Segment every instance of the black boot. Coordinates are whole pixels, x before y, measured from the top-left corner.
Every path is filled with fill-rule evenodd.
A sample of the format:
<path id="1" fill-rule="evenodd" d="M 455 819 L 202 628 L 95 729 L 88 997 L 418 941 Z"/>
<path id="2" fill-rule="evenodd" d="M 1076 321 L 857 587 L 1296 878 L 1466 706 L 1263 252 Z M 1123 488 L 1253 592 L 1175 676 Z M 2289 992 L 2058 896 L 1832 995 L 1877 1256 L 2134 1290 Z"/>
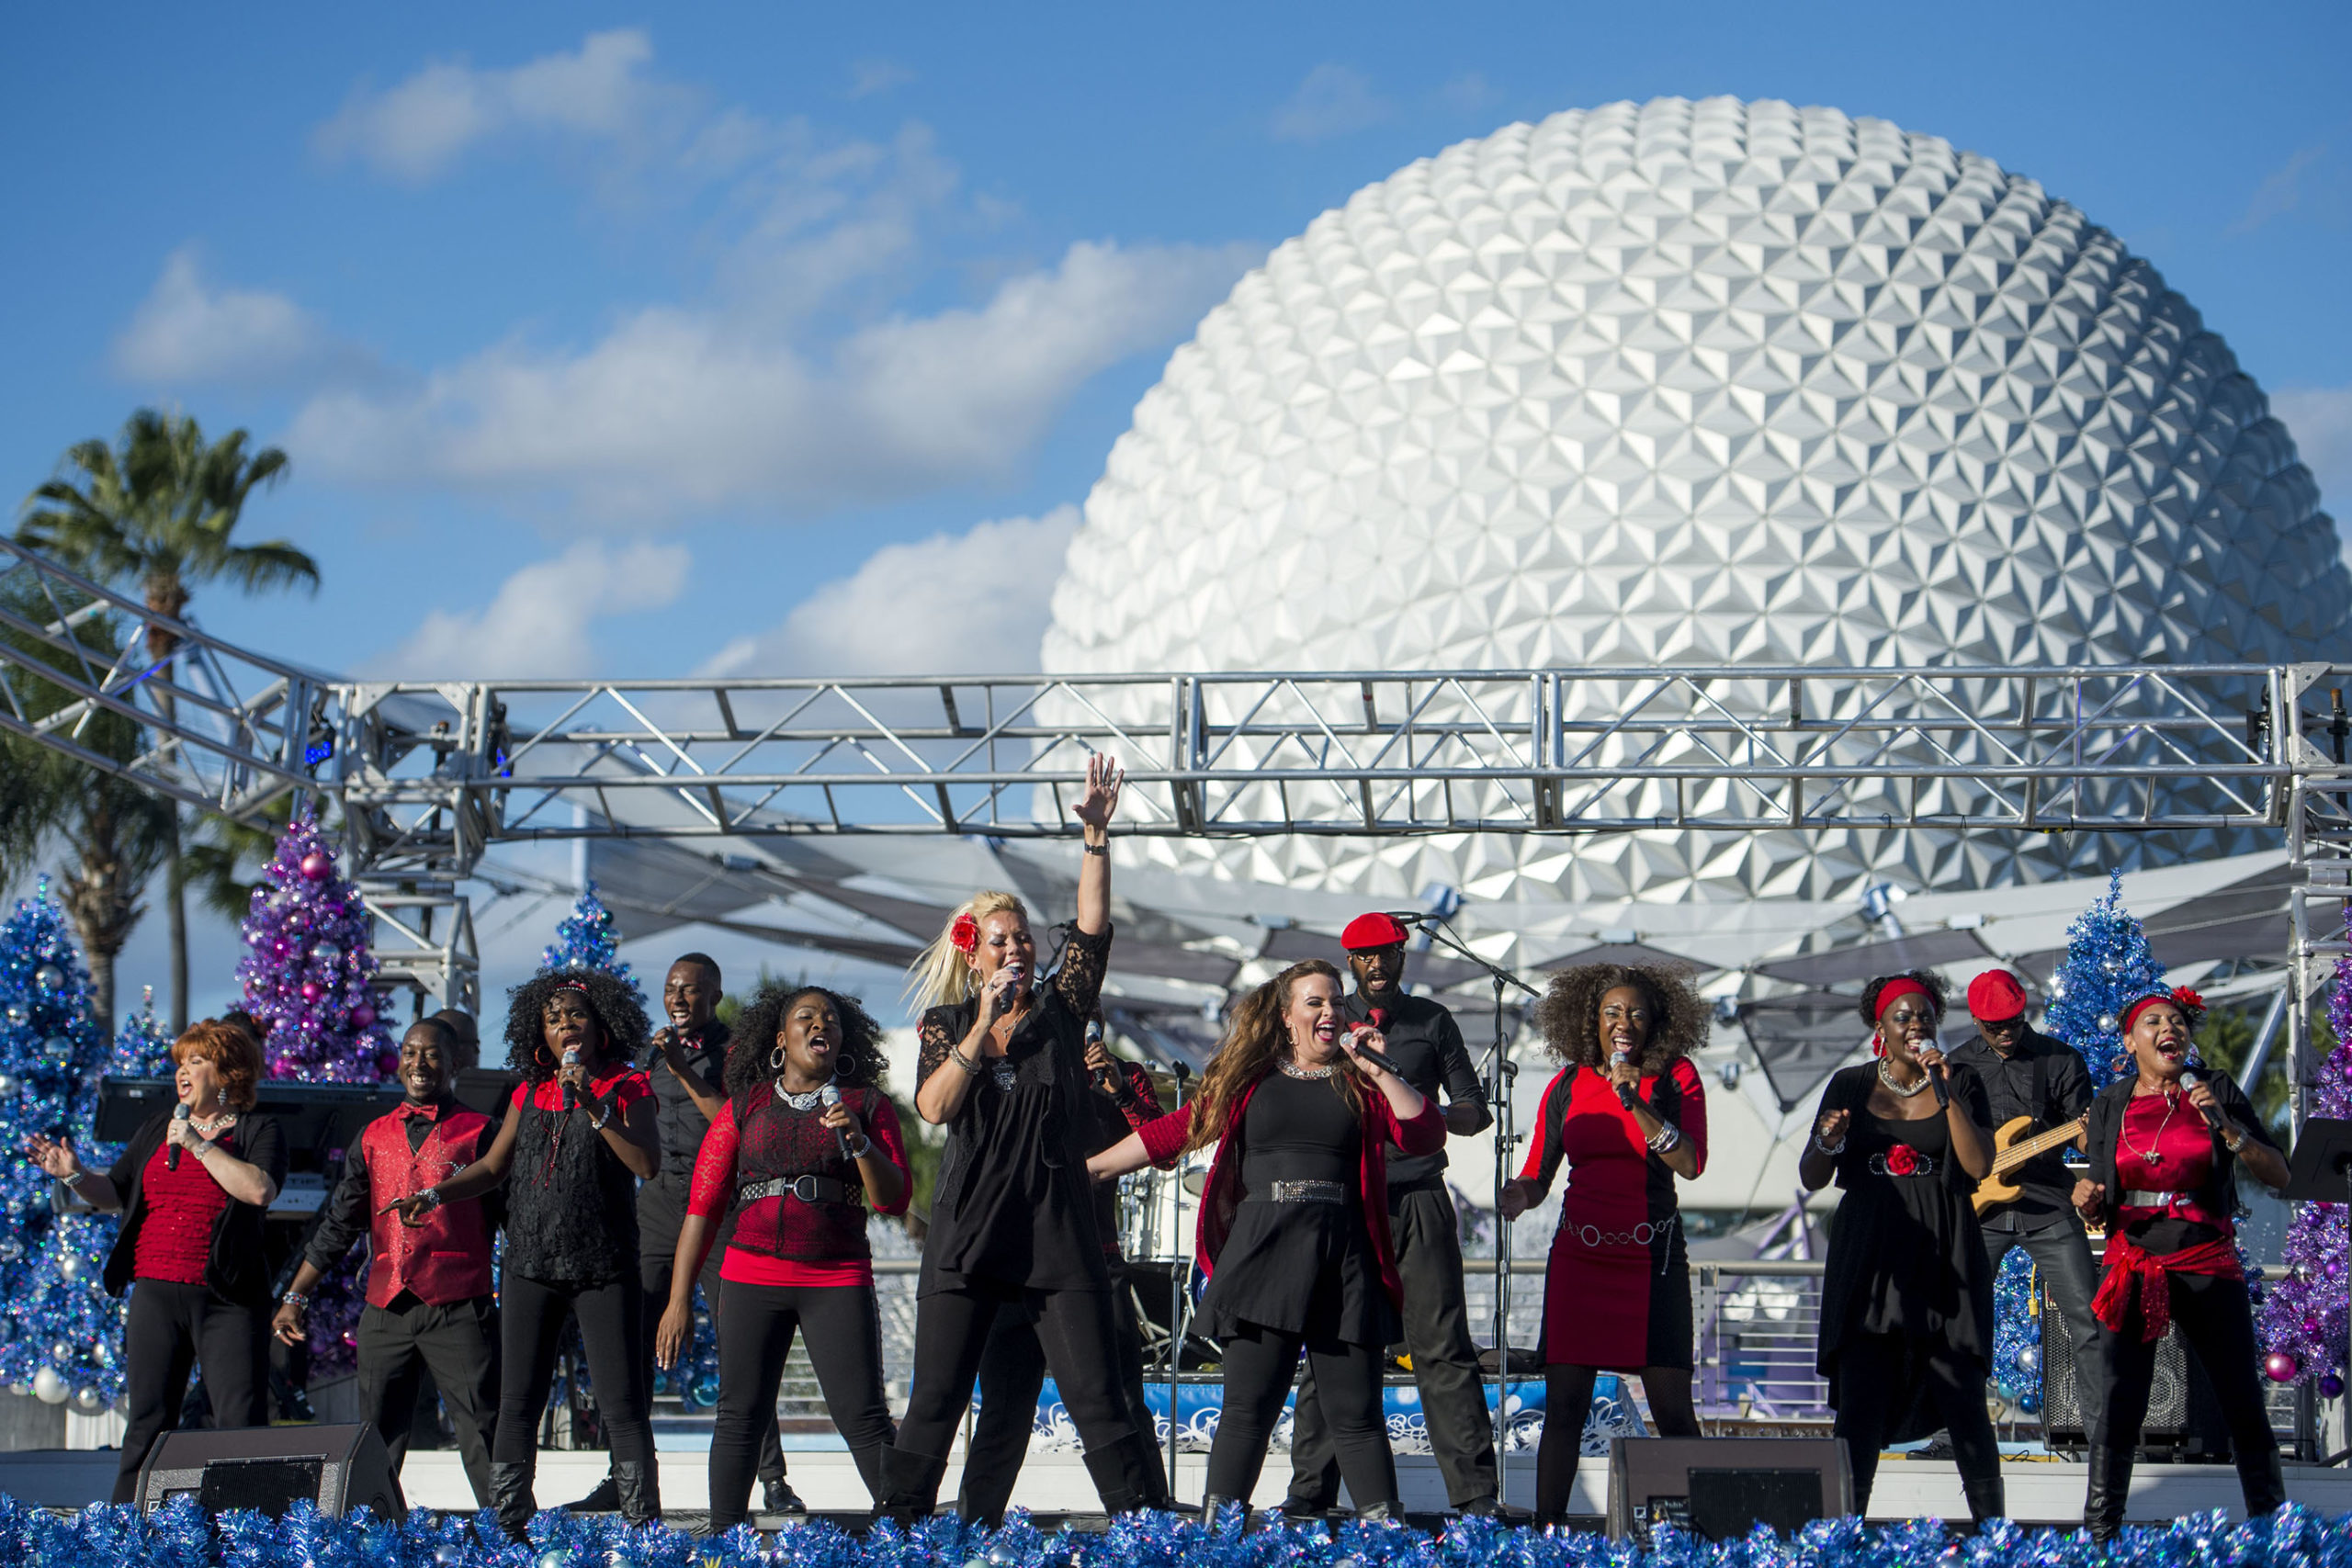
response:
<path id="1" fill-rule="evenodd" d="M 2265 1442 L 2252 1452 L 2239 1457 L 2237 1463 L 2246 1517 L 2250 1522 L 2267 1516 L 2286 1502 L 2281 1464 L 2275 1442 Z"/>
<path id="2" fill-rule="evenodd" d="M 881 1489 L 871 1517 L 876 1524 L 888 1519 L 905 1529 L 930 1516 L 935 1507 L 938 1490 L 947 1462 L 945 1458 L 919 1455 L 891 1446 L 881 1449 L 879 1472 Z"/>
<path id="3" fill-rule="evenodd" d="M 527 1527 L 537 1511 L 533 1489 L 535 1461 L 517 1463 L 492 1462 L 490 1472 L 492 1507 L 503 1530 L 513 1541 L 528 1544 Z"/>
<path id="4" fill-rule="evenodd" d="M 808 1511 L 806 1505 L 794 1490 L 786 1477 L 781 1475 L 763 1482 L 763 1511 L 769 1514 L 805 1515 Z"/>
<path id="5" fill-rule="evenodd" d="M 2128 1498 L 2132 1464 L 2132 1450 L 2110 1448 L 2095 1442 L 2088 1450 L 2086 1491 L 2082 1519 L 2093 1543 L 2103 1545 L 2112 1541 L 2122 1523 Z"/>
<path id="6" fill-rule="evenodd" d="M 1404 1521 L 1400 1504 L 1393 1501 L 1384 1501 L 1356 1509 L 1354 1518 L 1361 1523 L 1400 1524 Z"/>
<path id="7" fill-rule="evenodd" d="M 605 1513 L 616 1511 L 621 1505 L 615 1475 L 608 1470 L 607 1474 L 583 1497 L 566 1506 L 568 1511 L 575 1513 Z"/>
<path id="8" fill-rule="evenodd" d="M 1238 1533 L 1247 1533 L 1250 1521 L 1250 1508 L 1245 1501 L 1227 1496 L 1211 1494 L 1204 1496 L 1200 1509 L 1200 1522 L 1204 1531 L 1218 1533 L 1228 1524 L 1234 1525 Z"/>
<path id="9" fill-rule="evenodd" d="M 632 1526 L 658 1521 L 661 1512 L 658 1474 L 652 1462 L 615 1461 L 612 1467 L 622 1517 Z"/>
<path id="10" fill-rule="evenodd" d="M 1087 1450 L 1082 1458 L 1107 1513 L 1114 1516 L 1141 1508 L 1167 1506 L 1167 1498 L 1154 1495 L 1150 1452 L 1142 1439 L 1132 1432 L 1112 1443 Z"/>
<path id="11" fill-rule="evenodd" d="M 2004 1480 L 1997 1474 L 1979 1479 L 1962 1479 L 1962 1491 L 1968 1505 L 1972 1523 L 1979 1531 L 1990 1522 L 2006 1517 Z"/>

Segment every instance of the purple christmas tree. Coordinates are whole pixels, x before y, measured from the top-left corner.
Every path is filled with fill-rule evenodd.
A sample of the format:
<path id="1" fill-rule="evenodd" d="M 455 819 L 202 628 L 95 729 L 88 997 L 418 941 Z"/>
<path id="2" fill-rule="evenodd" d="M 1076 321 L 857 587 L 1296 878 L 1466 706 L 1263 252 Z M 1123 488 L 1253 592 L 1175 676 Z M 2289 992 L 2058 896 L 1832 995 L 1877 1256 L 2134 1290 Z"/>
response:
<path id="1" fill-rule="evenodd" d="M 2347 1339 L 2347 1211 L 2345 1203 L 2303 1202 L 2296 1204 L 2284 1251 L 2284 1272 L 2278 1280 L 2255 1281 L 2258 1336 L 2266 1373 L 2280 1382 L 2315 1382 L 2322 1395 L 2332 1399 L 2344 1393 L 2346 1383 Z M 2338 960 L 2328 1015 L 2334 1043 L 2317 1067 L 2309 1112 L 2315 1117 L 2340 1118 L 2352 1114 L 2352 954 Z"/>
<path id="2" fill-rule="evenodd" d="M 288 826 L 254 894 L 242 931 L 249 951 L 237 970 L 247 1009 L 267 1031 L 263 1046 L 269 1076 L 311 1080 L 374 1083 L 393 1070 L 397 1061 L 379 1020 L 371 983 L 379 966 L 369 948 L 370 917 L 356 889 L 337 874 L 333 853 L 315 822 L 300 817 Z"/>

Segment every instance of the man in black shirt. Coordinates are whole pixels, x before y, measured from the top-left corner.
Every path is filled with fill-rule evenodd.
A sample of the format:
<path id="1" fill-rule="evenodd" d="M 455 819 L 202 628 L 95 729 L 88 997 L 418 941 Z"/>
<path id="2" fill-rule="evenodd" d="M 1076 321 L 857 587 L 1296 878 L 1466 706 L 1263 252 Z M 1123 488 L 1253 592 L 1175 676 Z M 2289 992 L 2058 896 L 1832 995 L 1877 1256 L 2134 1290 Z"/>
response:
<path id="1" fill-rule="evenodd" d="M 2070 1201 L 2075 1177 L 2064 1166 L 2061 1149 L 2052 1149 L 2007 1176 L 2021 1190 L 2015 1200 L 1996 1205 L 1980 1216 L 1985 1250 L 1996 1274 L 2011 1248 L 2024 1246 L 2053 1297 L 2075 1356 L 2075 1382 L 2087 1430 L 2099 1414 L 2094 1407 L 2104 1385 L 2098 1357 L 2100 1329 L 2090 1306 L 2097 1283 L 2084 1227 Z M 2083 1058 L 2067 1044 L 2034 1031 L 2025 1021 L 2027 996 L 2021 982 L 2007 969 L 1983 972 L 1968 986 L 1967 1003 L 1977 1034 L 1948 1054 L 1948 1060 L 1973 1067 L 1987 1088 L 1996 1130 L 2020 1116 L 2032 1119 L 2034 1133 L 2054 1130 L 2082 1116 L 2094 1096 Z M 1996 1377 L 2018 1370 L 1998 1367 Z"/>
<path id="2" fill-rule="evenodd" d="M 1403 1330 L 1431 1442 L 1453 1510 L 1468 1515 L 1500 1512 L 1490 1420 L 1467 1318 L 1458 1221 L 1445 1184 L 1443 1151 L 1422 1156 L 1392 1156 L 1385 1164 L 1389 1221 L 1403 1292 Z M 1385 914 L 1370 913 L 1351 921 L 1340 937 L 1356 986 L 1341 1010 L 1348 1023 L 1369 1022 L 1385 1035 L 1384 1053 L 1408 1082 L 1434 1103 L 1443 1089 L 1446 1126 L 1455 1135 L 1474 1135 L 1493 1124 L 1484 1091 L 1453 1015 L 1440 1003 L 1404 993 L 1406 929 Z M 1326 1513 L 1335 1506 L 1341 1478 L 1310 1373 L 1303 1371 L 1295 1407 L 1292 1480 L 1283 1512 L 1302 1516 Z"/>

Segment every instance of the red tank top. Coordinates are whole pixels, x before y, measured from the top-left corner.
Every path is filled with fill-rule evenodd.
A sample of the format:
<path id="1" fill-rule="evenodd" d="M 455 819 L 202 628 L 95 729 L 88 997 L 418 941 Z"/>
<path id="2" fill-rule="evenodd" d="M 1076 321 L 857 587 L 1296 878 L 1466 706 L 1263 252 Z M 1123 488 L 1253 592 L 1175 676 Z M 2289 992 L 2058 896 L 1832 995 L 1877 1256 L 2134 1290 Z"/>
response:
<path id="1" fill-rule="evenodd" d="M 135 1244 L 133 1279 L 192 1285 L 206 1283 L 214 1227 L 231 1200 L 207 1169 L 205 1159 L 183 1149 L 175 1171 L 166 1163 L 171 1145 L 160 1145 L 144 1167 L 141 1186 L 146 1208 Z M 223 1152 L 234 1153 L 235 1131 L 232 1127 L 216 1141 Z"/>

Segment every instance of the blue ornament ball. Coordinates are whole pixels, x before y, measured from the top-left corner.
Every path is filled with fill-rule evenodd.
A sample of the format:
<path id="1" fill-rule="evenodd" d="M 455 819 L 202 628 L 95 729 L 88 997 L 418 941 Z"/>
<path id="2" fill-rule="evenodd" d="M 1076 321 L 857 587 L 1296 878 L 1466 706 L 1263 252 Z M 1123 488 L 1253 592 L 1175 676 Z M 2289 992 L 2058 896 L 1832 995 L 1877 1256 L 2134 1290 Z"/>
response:
<path id="1" fill-rule="evenodd" d="M 432 1559 L 437 1568 L 456 1568 L 463 1560 L 463 1551 L 461 1548 L 452 1543 L 445 1542 L 433 1549 Z"/>
<path id="2" fill-rule="evenodd" d="M 2018 1406 L 2021 1412 L 2028 1415 L 2038 1414 L 2041 1407 L 2041 1396 L 2038 1391 L 2029 1390 L 2018 1400 Z"/>
<path id="3" fill-rule="evenodd" d="M 551 1546 L 540 1551 L 535 1559 L 535 1568 L 570 1568 L 569 1559 L 561 1548 Z"/>
<path id="4" fill-rule="evenodd" d="M 706 1375 L 694 1380 L 690 1392 L 695 1404 L 706 1407 L 715 1405 L 720 1392 L 718 1379 L 714 1375 Z"/>
<path id="5" fill-rule="evenodd" d="M 2333 1399 L 2340 1397 L 2345 1393 L 2346 1383 L 2344 1377 L 2332 1370 L 2319 1380 L 2319 1390 L 2324 1397 Z"/>
<path id="6" fill-rule="evenodd" d="M 52 993 L 60 989 L 65 983 L 65 975 L 63 970 L 54 964 L 43 964 L 35 969 L 33 978 L 38 988 L 46 993 Z"/>

